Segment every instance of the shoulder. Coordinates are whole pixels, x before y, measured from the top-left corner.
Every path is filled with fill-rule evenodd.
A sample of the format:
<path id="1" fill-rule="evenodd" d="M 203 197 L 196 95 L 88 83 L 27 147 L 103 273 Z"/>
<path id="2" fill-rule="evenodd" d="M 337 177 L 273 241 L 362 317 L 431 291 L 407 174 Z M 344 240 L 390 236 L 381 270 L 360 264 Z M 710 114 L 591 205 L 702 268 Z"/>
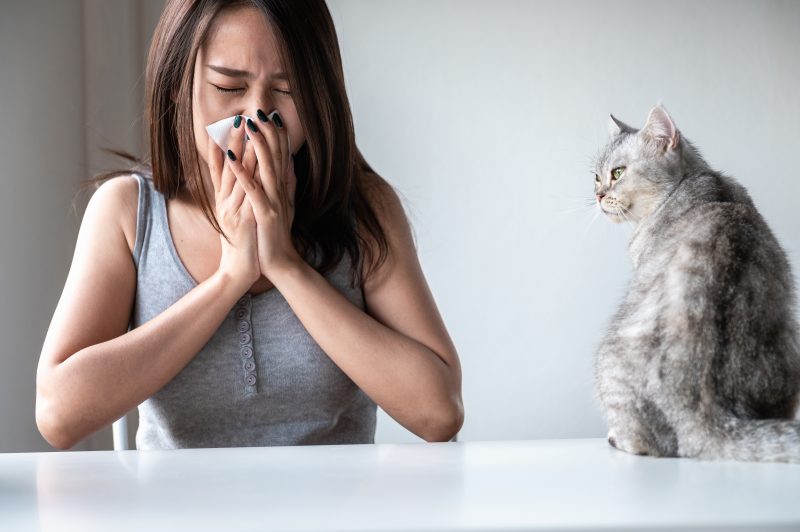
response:
<path id="1" fill-rule="evenodd" d="M 723 202 L 714 202 L 701 205 L 693 209 L 684 217 L 679 228 L 670 239 L 674 248 L 671 264 L 697 274 L 718 276 L 720 272 L 737 270 L 755 258 L 765 241 L 764 225 L 760 223 L 758 212 L 746 204 Z"/>
<path id="2" fill-rule="evenodd" d="M 388 238 L 390 234 L 395 235 L 409 229 L 409 224 L 403 204 L 395 188 L 379 175 L 372 172 L 367 172 L 362 175 L 363 190 L 365 199 L 375 214 Z"/>
<path id="3" fill-rule="evenodd" d="M 91 197 L 86 209 L 105 221 L 116 224 L 123 233 L 132 253 L 135 245 L 137 219 L 139 188 L 138 179 L 132 174 L 125 174 L 105 180 L 95 191 Z"/>
<path id="4" fill-rule="evenodd" d="M 746 235 L 751 235 L 759 224 L 760 214 L 750 205 L 733 202 L 711 202 L 697 206 L 688 213 L 683 222 L 683 228 L 691 240 L 704 240 L 712 242 L 720 238 L 740 238 Z"/>
<path id="5" fill-rule="evenodd" d="M 368 287 L 378 285 L 396 272 L 414 268 L 417 260 L 414 236 L 401 199 L 394 187 L 383 178 L 375 173 L 366 173 L 361 176 L 364 199 L 374 214 L 386 247 L 382 246 L 375 231 L 359 227 L 359 231 L 370 250 L 366 254 L 361 273 Z M 383 248 L 385 255 L 380 252 Z"/>

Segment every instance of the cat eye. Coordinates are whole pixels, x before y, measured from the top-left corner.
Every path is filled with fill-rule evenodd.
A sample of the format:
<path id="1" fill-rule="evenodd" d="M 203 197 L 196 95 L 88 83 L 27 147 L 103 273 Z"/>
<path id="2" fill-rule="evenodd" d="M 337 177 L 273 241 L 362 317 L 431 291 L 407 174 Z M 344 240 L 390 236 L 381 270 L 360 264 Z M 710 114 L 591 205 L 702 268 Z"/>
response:
<path id="1" fill-rule="evenodd" d="M 598 184 L 600 184 L 601 180 L 598 174 L 595 174 L 595 182 Z"/>
<path id="2" fill-rule="evenodd" d="M 620 179 L 625 170 L 626 167 L 618 167 L 613 169 L 611 173 L 612 181 L 616 181 L 616 180 Z"/>

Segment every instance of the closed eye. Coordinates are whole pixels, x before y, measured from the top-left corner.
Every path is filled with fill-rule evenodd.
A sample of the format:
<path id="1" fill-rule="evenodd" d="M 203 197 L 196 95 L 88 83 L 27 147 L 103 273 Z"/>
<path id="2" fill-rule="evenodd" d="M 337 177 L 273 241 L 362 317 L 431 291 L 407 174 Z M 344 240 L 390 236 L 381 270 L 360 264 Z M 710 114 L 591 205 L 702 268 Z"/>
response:
<path id="1" fill-rule="evenodd" d="M 212 84 L 218 92 L 227 94 L 243 92 L 246 89 L 242 88 L 227 88 L 218 86 Z M 291 92 L 287 90 L 273 89 L 276 92 L 282 95 L 291 95 Z"/>
<path id="2" fill-rule="evenodd" d="M 231 89 L 213 85 L 216 89 L 218 92 L 225 93 L 237 93 L 245 90 L 242 88 L 237 88 Z"/>

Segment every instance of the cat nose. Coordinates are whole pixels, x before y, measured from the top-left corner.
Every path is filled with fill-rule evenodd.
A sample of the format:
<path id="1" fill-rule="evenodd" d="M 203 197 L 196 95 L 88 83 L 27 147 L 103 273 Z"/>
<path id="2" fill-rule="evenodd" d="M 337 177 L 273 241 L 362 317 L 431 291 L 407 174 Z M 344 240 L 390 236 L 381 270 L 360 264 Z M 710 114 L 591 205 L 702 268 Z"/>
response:
<path id="1" fill-rule="evenodd" d="M 595 195 L 599 204 L 605 196 L 605 194 L 603 193 L 599 193 Z"/>

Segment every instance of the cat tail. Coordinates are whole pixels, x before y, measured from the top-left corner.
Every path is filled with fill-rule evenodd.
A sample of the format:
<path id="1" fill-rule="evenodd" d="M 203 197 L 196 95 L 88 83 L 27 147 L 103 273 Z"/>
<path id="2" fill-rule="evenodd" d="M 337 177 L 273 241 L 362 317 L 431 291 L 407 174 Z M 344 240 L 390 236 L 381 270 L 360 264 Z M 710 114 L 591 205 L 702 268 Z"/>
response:
<path id="1" fill-rule="evenodd" d="M 701 457 L 747 461 L 800 463 L 800 421 L 795 421 L 780 419 L 753 419 L 727 418 L 718 428 L 712 440 L 716 440 L 716 445 L 709 446 L 701 453 Z"/>

